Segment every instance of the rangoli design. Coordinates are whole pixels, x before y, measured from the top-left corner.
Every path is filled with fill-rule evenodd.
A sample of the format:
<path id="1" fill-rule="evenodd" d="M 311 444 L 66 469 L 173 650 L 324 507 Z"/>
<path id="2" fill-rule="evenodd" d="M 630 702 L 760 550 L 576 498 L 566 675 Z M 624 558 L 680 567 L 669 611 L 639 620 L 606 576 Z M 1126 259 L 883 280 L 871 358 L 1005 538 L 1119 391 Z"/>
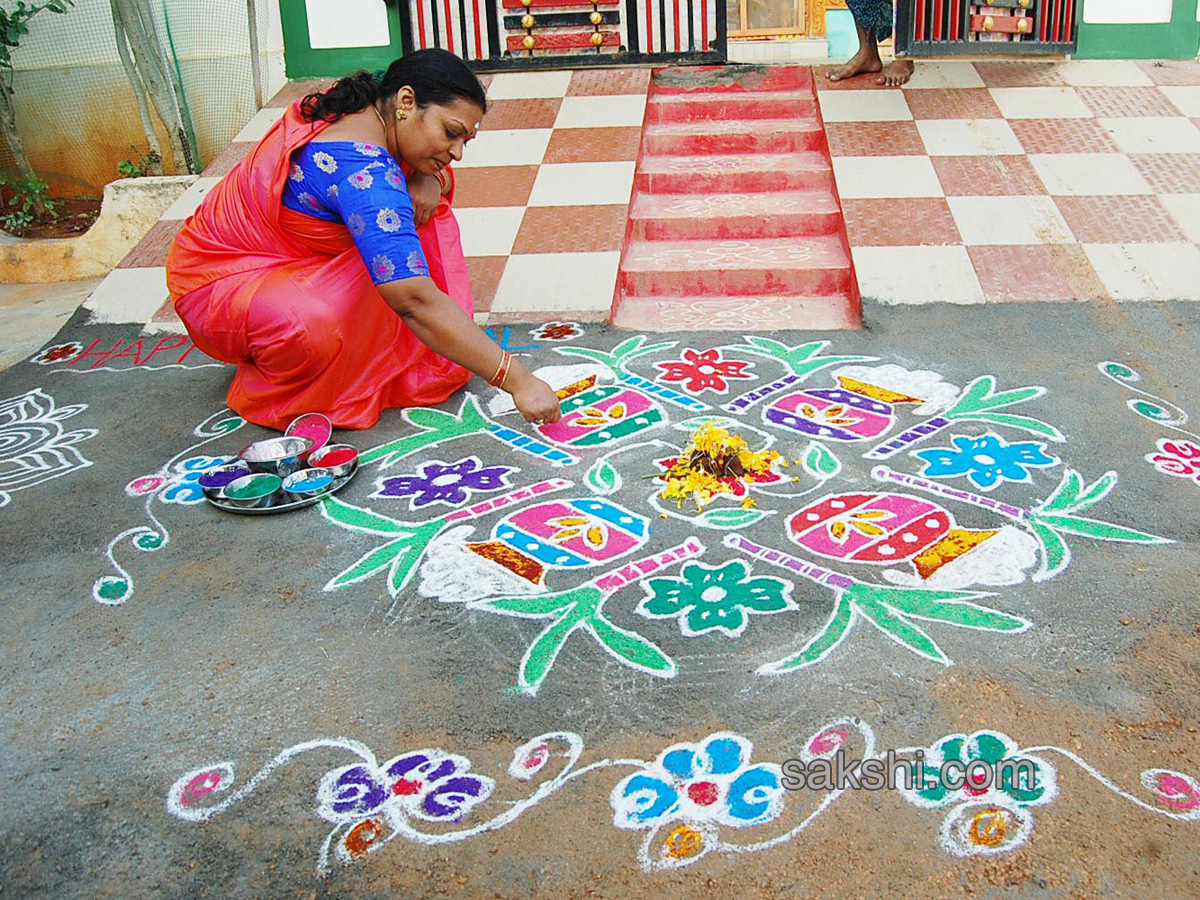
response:
<path id="1" fill-rule="evenodd" d="M 93 464 L 82 454 L 77 445 L 95 436 L 96 429 L 87 428 L 66 431 L 61 423 L 87 410 L 86 403 L 59 407 L 52 396 L 37 388 L 0 401 L 0 508 L 12 502 L 12 494 L 70 474 Z"/>

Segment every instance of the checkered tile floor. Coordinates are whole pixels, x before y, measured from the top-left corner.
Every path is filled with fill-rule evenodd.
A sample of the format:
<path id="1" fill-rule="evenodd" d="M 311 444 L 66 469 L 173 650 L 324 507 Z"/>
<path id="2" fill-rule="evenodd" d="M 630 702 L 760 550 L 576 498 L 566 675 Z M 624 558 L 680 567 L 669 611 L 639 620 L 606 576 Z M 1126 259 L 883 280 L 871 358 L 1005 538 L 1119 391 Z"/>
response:
<path id="1" fill-rule="evenodd" d="M 893 303 L 1070 300 L 1200 299 L 1200 63 L 1127 61 L 981 62 L 918 62 L 915 78 L 902 90 L 877 87 L 869 77 L 833 84 L 817 71 L 820 100 L 862 295 Z M 647 68 L 484 75 L 492 108 L 457 172 L 456 203 L 479 321 L 492 324 L 553 319 L 602 320 L 608 315 L 620 258 L 650 74 Z M 181 330 L 165 290 L 165 256 L 176 230 L 214 184 L 248 151 L 293 100 L 314 88 L 315 82 L 291 83 L 259 113 L 92 295 L 87 304 L 99 321 L 146 322 L 149 330 Z"/>
<path id="2" fill-rule="evenodd" d="M 1098 299 L 1200 299 L 1200 66 L 1194 62 L 1073 61 L 1069 62 L 918 62 L 915 77 L 903 90 L 877 88 L 869 78 L 831 84 L 818 72 L 819 95 L 862 295 L 894 303 Z"/>

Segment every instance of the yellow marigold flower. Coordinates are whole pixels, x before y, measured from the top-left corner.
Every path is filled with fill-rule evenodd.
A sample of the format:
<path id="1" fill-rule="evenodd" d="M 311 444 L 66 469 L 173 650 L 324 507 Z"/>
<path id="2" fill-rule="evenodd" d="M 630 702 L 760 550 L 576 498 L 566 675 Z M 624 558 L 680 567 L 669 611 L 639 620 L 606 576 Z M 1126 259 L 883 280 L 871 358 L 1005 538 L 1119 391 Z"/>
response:
<path id="1" fill-rule="evenodd" d="M 756 507 L 755 501 L 751 497 L 747 497 L 742 500 L 741 505 L 743 509 L 750 509 Z"/>

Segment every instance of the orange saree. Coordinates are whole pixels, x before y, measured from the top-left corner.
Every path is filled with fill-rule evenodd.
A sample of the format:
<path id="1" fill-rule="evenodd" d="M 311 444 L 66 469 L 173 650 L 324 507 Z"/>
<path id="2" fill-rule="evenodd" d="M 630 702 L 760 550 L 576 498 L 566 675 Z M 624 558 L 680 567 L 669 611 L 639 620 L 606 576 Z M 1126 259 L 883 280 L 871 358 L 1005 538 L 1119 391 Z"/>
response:
<path id="1" fill-rule="evenodd" d="M 340 428 L 365 429 L 375 424 L 384 408 L 433 405 L 447 398 L 467 381 L 471 373 L 428 349 L 409 329 L 378 293 L 345 225 L 322 220 L 285 208 L 280 201 L 293 152 L 321 132 L 328 123 L 303 121 L 294 103 L 254 149 L 210 192 L 176 237 L 167 259 L 167 283 L 175 308 L 196 345 L 211 357 L 238 365 L 227 399 L 230 408 L 251 422 L 281 430 L 302 412 L 321 412 Z M 418 232 L 433 281 L 470 315 L 473 309 L 459 232 L 448 197 L 443 197 L 436 213 Z"/>

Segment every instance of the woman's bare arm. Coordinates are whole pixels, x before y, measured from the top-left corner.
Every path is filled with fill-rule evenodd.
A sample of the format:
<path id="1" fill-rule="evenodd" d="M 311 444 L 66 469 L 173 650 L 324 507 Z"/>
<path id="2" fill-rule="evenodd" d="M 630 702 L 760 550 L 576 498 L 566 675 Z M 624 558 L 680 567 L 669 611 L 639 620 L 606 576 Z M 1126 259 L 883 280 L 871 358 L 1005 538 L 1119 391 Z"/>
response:
<path id="1" fill-rule="evenodd" d="M 442 292 L 429 277 L 413 277 L 376 285 L 383 298 L 404 320 L 406 324 L 423 343 L 435 352 L 471 371 L 485 380 L 491 379 L 500 366 L 502 352 L 452 298 Z M 556 422 L 561 416 L 558 397 L 547 384 L 534 376 L 515 358 L 502 388 L 512 395 L 517 408 L 527 421 Z"/>

